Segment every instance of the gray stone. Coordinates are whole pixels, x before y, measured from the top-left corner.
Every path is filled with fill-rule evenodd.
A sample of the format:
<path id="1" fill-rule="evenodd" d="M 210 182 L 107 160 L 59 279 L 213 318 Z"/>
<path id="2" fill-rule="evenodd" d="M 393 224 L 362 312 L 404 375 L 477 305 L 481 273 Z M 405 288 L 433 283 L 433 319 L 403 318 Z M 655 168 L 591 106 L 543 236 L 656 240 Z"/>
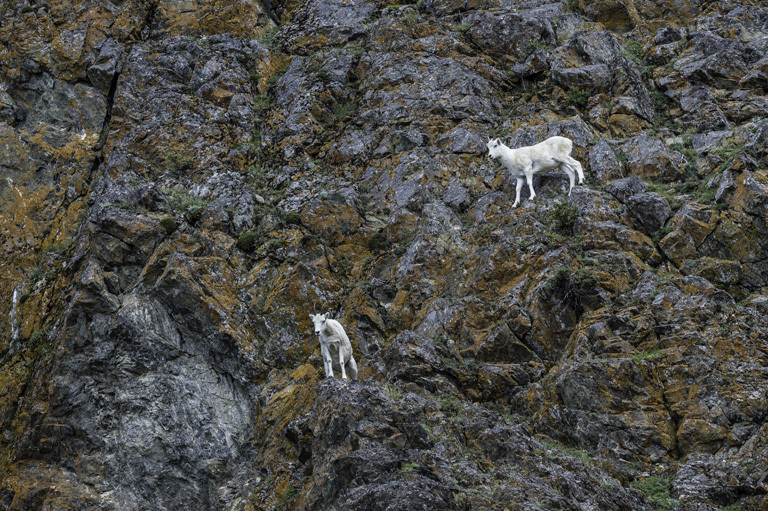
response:
<path id="1" fill-rule="evenodd" d="M 757 158 L 765 158 L 768 154 L 768 123 L 763 123 L 748 141 L 745 147 L 748 152 Z"/>
<path id="2" fill-rule="evenodd" d="M 713 94 L 708 88 L 700 86 L 694 86 L 688 87 L 679 92 L 679 99 L 681 107 L 684 113 L 680 120 L 685 125 L 701 133 L 716 131 L 730 130 L 731 124 L 718 104 Z"/>
<path id="3" fill-rule="evenodd" d="M 412 331 L 402 331 L 392 342 L 384 354 L 384 360 L 386 364 L 388 381 L 400 380 L 414 382 L 432 392 L 444 385 L 444 373 L 450 374 L 450 369 L 444 365 L 443 360 L 451 360 L 455 358 L 451 352 L 440 343 Z"/>
<path id="4" fill-rule="evenodd" d="M 622 202 L 625 202 L 634 195 L 646 192 L 648 188 L 647 184 L 642 181 L 634 174 L 633 174 L 628 177 L 611 182 L 609 186 L 609 192 L 615 197 Z"/>
<path id="5" fill-rule="evenodd" d="M 659 29 L 654 38 L 654 44 L 659 45 L 671 43 L 679 41 L 683 38 L 685 34 L 685 30 L 681 28 L 673 27 L 664 27 Z"/>
<path id="6" fill-rule="evenodd" d="M 434 202 L 425 205 L 423 209 L 423 214 L 421 222 L 425 231 L 431 234 L 435 235 L 447 232 L 455 231 L 461 229 L 462 223 L 457 214 L 442 202 Z"/>
<path id="7" fill-rule="evenodd" d="M 678 60 L 676 67 L 682 75 L 691 83 L 707 83 L 721 86 L 738 84 L 747 70 L 745 46 L 737 40 L 719 37 L 712 33 L 704 31 L 690 34 L 686 55 Z"/>
<path id="8" fill-rule="evenodd" d="M 285 28 L 282 32 L 287 43 L 296 48 L 302 48 L 304 53 L 311 52 L 313 48 L 317 48 L 327 45 L 342 45 L 351 40 L 365 35 L 367 31 L 365 25 L 377 10 L 374 3 L 367 0 L 354 0 L 350 1 L 336 0 L 322 0 L 306 4 L 294 12 L 291 25 Z"/>
<path id="9" fill-rule="evenodd" d="M 466 153 L 477 154 L 487 149 L 485 142 L 476 130 L 459 127 L 438 140 L 438 145 L 445 148 L 454 153 Z"/>
<path id="10" fill-rule="evenodd" d="M 545 44 L 554 45 L 556 40 L 555 33 L 551 22 L 553 14 L 561 9 L 558 4 L 552 4 L 543 8 L 489 11 L 479 10 L 472 11 L 462 17 L 461 22 L 470 26 L 467 35 L 474 44 L 488 54 L 501 59 L 511 56 L 520 61 L 524 60 L 535 51 L 535 46 Z"/>
<path id="11" fill-rule="evenodd" d="M 655 296 L 658 285 L 658 278 L 656 274 L 651 271 L 646 271 L 641 275 L 631 293 L 632 299 L 646 303 L 646 304 L 651 302 Z"/>
<path id="12" fill-rule="evenodd" d="M 443 195 L 443 201 L 449 206 L 458 210 L 463 210 L 469 205 L 471 198 L 468 190 L 457 180 L 452 180 L 447 186 Z"/>
<path id="13" fill-rule="evenodd" d="M 87 73 L 89 79 L 93 85 L 106 95 L 109 91 L 113 80 L 120 71 L 120 60 L 124 53 L 124 47 L 114 39 L 110 38 L 105 40 L 98 46 L 99 52 L 93 65 L 88 68 Z"/>
<path id="14" fill-rule="evenodd" d="M 671 150 L 658 138 L 641 135 L 629 139 L 621 148 L 627 159 L 627 168 L 629 172 L 635 174 L 641 178 L 657 179 L 666 182 L 680 180 L 685 178 L 684 159 L 680 153 Z"/>
<path id="15" fill-rule="evenodd" d="M 592 174 L 597 181 L 604 184 L 610 181 L 624 176 L 623 166 L 614 151 L 609 142 L 602 138 L 598 142 L 591 147 L 589 154 L 589 167 Z"/>
<path id="16" fill-rule="evenodd" d="M 640 193 L 630 196 L 626 201 L 627 207 L 634 217 L 639 221 L 646 233 L 652 236 L 657 235 L 670 215 L 671 209 L 667 199 L 654 193 Z"/>

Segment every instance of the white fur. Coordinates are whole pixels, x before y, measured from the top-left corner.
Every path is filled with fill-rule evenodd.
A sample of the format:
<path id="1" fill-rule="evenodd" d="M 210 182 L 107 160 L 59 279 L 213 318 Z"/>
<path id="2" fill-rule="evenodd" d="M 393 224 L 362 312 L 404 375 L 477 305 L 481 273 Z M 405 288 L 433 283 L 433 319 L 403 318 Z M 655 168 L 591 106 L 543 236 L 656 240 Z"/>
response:
<path id="1" fill-rule="evenodd" d="M 520 194 L 524 176 L 530 189 L 530 198 L 534 199 L 536 195 L 533 188 L 532 179 L 534 174 L 551 171 L 559 168 L 567 174 L 570 180 L 569 196 L 575 185 L 575 173 L 578 173 L 579 184 L 582 184 L 584 176 L 581 164 L 570 156 L 572 149 L 573 143 L 569 138 L 555 136 L 535 145 L 514 149 L 505 146 L 498 138 L 489 141 L 487 145 L 490 158 L 498 159 L 517 179 L 515 207 L 520 203 Z"/>
<path id="2" fill-rule="evenodd" d="M 334 377 L 333 368 L 334 362 L 340 367 L 343 379 L 347 379 L 347 371 L 353 379 L 357 379 L 357 366 L 353 356 L 351 343 L 343 327 L 338 321 L 327 318 L 327 314 L 309 315 L 314 324 L 314 330 L 319 339 L 326 377 Z"/>

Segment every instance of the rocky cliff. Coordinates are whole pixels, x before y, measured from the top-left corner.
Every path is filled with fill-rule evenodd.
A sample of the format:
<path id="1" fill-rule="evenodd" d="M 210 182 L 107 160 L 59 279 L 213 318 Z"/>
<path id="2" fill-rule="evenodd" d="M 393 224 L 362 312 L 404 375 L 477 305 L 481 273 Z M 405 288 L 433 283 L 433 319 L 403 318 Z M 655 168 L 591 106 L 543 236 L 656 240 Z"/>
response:
<path id="1" fill-rule="evenodd" d="M 768 504 L 768 9 L 763 2 L 638 0 L 427 0 L 398 4 L 377 0 L 119 0 L 0 0 L 0 510 L 686 510 L 767 510 Z M 553 135 L 569 136 L 588 179 L 569 196 L 567 176 L 557 173 L 535 177 L 536 199 L 513 209 L 515 179 L 486 157 L 485 140 L 497 136 L 515 148 Z M 328 310 L 347 327 L 360 369 L 360 381 L 326 380 L 308 313 Z"/>

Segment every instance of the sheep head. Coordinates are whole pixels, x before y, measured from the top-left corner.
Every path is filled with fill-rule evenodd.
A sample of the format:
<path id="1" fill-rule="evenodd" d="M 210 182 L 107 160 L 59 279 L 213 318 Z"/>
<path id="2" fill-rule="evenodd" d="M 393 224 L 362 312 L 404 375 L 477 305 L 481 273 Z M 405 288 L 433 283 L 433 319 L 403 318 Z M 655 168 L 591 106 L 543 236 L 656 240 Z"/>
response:
<path id="1" fill-rule="evenodd" d="M 487 142 L 487 146 L 489 153 L 489 158 L 498 158 L 500 155 L 500 149 L 503 145 L 498 137 L 495 139 L 491 139 Z"/>
<path id="2" fill-rule="evenodd" d="M 326 314 L 316 314 L 318 315 L 309 314 L 310 319 L 313 321 L 315 334 L 319 336 L 321 332 L 325 330 L 327 319 Z"/>

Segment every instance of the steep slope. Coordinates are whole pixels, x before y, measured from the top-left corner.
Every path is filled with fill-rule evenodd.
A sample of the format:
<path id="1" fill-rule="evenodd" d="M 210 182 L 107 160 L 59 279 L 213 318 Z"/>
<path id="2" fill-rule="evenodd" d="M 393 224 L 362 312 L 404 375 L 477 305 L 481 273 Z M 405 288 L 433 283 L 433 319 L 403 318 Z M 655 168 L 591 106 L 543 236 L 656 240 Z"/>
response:
<path id="1" fill-rule="evenodd" d="M 16 3 L 0 0 L 0 238 L 2 246 L 0 321 L 0 507 L 4 509 L 248 509 L 500 509 L 762 509 L 768 505 L 768 226 L 768 66 L 768 7 L 752 2 L 584 2 L 423 0 L 403 6 L 368 0 L 257 3 L 144 1 Z M 588 177 L 569 197 L 565 174 L 536 176 L 537 199 L 512 209 L 515 181 L 486 157 L 485 141 L 492 135 L 517 148 L 556 134 L 569 137 Z M 325 380 L 308 313 L 330 310 L 350 332 L 361 381 Z"/>

